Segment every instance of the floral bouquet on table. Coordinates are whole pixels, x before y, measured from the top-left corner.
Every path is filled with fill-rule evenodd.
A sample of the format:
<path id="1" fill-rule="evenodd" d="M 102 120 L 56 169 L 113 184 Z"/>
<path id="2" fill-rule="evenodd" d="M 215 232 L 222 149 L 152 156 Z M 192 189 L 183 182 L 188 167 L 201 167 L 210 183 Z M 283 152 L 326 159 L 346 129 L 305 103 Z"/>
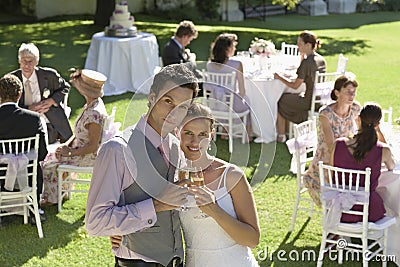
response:
<path id="1" fill-rule="evenodd" d="M 275 54 L 276 53 L 275 48 L 275 46 L 273 42 L 269 40 L 260 39 L 256 37 L 252 40 L 250 45 L 249 52 L 254 55 L 256 55 L 255 54 L 268 56 L 268 57 Z"/>

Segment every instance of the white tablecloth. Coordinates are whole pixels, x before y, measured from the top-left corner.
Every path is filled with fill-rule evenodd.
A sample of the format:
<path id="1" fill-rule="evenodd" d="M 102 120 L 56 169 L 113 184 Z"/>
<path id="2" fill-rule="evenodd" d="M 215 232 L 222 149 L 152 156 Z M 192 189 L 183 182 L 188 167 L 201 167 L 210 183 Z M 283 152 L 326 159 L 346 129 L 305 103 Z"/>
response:
<path id="1" fill-rule="evenodd" d="M 251 109 L 252 128 L 255 135 L 259 136 L 253 141 L 261 143 L 268 143 L 276 140 L 276 123 L 278 111 L 277 104 L 283 92 L 285 87 L 281 81 L 275 79 L 271 80 L 256 77 L 254 78 L 245 78 L 245 84 L 246 94 L 249 100 Z"/>
<path id="2" fill-rule="evenodd" d="M 243 65 L 245 80 L 245 86 L 246 94 L 249 99 L 251 110 L 252 125 L 253 133 L 258 137 L 253 141 L 261 143 L 268 143 L 276 140 L 276 123 L 278 111 L 278 107 L 277 104 L 286 86 L 280 81 L 273 78 L 273 72 L 294 73 L 300 62 L 300 57 L 278 55 L 269 58 L 258 56 L 253 58 L 238 56 L 233 58 L 241 61 Z"/>
<path id="3" fill-rule="evenodd" d="M 396 217 L 396 224 L 392 225 L 389 229 L 388 238 L 388 248 L 387 255 L 396 255 L 396 264 L 400 267 L 400 248 L 399 244 L 400 236 L 400 178 L 400 166 L 396 165 L 395 170 L 391 171 L 385 171 L 381 173 L 379 180 L 379 184 L 376 190 L 380 195 L 384 202 L 387 214 L 391 216 Z"/>
<path id="4" fill-rule="evenodd" d="M 144 82 L 153 76 L 159 69 L 159 64 L 158 45 L 156 37 L 152 34 L 148 33 L 139 33 L 137 37 L 122 38 L 108 37 L 104 35 L 104 32 L 100 32 L 93 35 L 86 60 L 85 68 L 99 71 L 108 77 L 103 89 L 105 95 L 115 95 L 124 93 L 128 91 L 148 94 L 150 82 L 146 82 L 145 86 L 142 86 Z"/>

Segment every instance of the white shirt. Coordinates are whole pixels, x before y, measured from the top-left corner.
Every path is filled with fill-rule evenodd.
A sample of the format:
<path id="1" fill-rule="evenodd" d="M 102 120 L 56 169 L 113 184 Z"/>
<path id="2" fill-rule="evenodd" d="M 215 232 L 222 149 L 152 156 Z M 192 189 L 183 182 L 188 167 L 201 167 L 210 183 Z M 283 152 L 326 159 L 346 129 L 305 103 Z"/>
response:
<path id="1" fill-rule="evenodd" d="M 30 81 L 30 84 L 32 92 L 32 102 L 33 104 L 37 103 L 41 101 L 41 94 L 37 76 L 36 71 L 33 71 L 33 72 L 30 78 L 28 79 L 22 74 L 23 84 L 25 90 L 25 85 L 27 81 L 28 80 Z M 44 118 L 45 123 L 50 123 L 46 116 L 44 114 L 40 114 L 42 118 Z"/>

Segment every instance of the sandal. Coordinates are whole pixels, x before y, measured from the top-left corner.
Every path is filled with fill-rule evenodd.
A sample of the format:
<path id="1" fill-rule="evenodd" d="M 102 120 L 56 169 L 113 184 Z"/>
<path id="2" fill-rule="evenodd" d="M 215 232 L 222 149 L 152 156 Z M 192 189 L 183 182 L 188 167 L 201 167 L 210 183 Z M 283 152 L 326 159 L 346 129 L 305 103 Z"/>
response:
<path id="1" fill-rule="evenodd" d="M 278 134 L 278 136 L 276 140 L 278 143 L 284 143 L 288 140 L 287 139 L 285 134 Z"/>

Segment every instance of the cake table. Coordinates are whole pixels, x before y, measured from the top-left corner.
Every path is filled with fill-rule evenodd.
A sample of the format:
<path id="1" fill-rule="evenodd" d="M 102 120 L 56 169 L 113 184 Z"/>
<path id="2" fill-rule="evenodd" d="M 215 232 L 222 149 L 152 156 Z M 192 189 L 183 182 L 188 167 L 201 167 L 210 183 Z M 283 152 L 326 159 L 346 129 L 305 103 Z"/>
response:
<path id="1" fill-rule="evenodd" d="M 103 31 L 93 35 L 85 63 L 85 68 L 98 71 L 106 75 L 108 79 L 104 85 L 104 95 L 118 95 L 129 91 L 139 93 L 148 94 L 153 75 L 160 69 L 159 64 L 158 45 L 156 37 L 153 34 L 141 32 L 135 37 L 124 38 L 106 37 Z"/>

